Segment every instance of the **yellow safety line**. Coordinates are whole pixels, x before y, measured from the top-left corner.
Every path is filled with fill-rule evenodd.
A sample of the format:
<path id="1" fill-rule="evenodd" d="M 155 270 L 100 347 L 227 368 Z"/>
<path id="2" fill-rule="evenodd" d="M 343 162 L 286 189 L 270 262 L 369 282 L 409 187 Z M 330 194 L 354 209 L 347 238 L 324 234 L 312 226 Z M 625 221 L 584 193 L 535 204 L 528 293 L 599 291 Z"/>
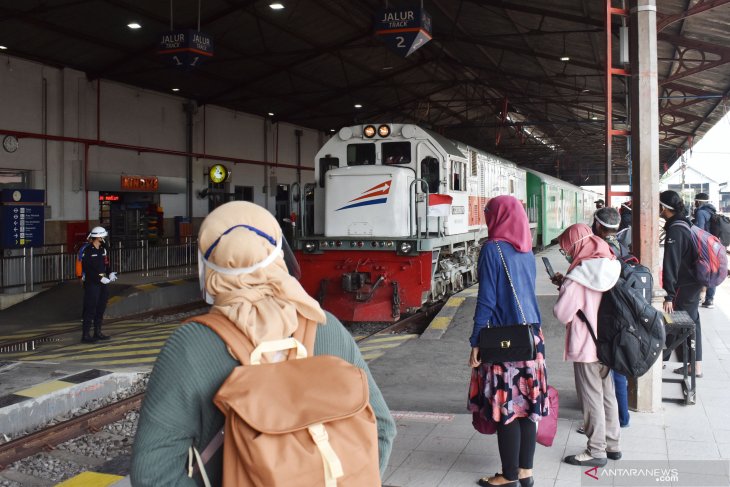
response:
<path id="1" fill-rule="evenodd" d="M 429 328 L 441 330 L 446 330 L 453 319 L 453 317 L 435 317 L 429 326 Z"/>
<path id="2" fill-rule="evenodd" d="M 384 352 L 381 352 L 379 353 L 363 354 L 363 358 L 366 362 L 367 361 L 373 360 L 382 356 L 383 354 L 384 356 Z"/>
<path id="3" fill-rule="evenodd" d="M 153 284 L 149 283 L 151 284 L 146 284 L 135 286 L 136 289 L 144 290 L 145 291 L 149 291 L 157 288 L 156 284 Z"/>
<path id="4" fill-rule="evenodd" d="M 445 307 L 459 307 L 463 303 L 466 298 L 462 297 L 451 297 L 444 306 Z"/>
<path id="5" fill-rule="evenodd" d="M 375 350 L 386 349 L 395 348 L 402 344 L 400 343 L 394 343 L 390 344 L 383 344 L 374 346 L 370 346 L 360 347 L 360 351 L 362 352 Z"/>
<path id="6" fill-rule="evenodd" d="M 123 477 L 116 475 L 93 472 L 84 472 L 56 485 L 56 487 L 107 487 L 120 480 L 124 478 Z"/>
<path id="7" fill-rule="evenodd" d="M 157 356 L 150 356 L 152 357 L 147 357 L 132 359 L 121 360 L 101 361 L 83 362 L 87 365 L 98 366 L 103 366 L 131 364 L 152 363 L 156 360 Z"/>
<path id="8" fill-rule="evenodd" d="M 75 356 L 69 356 L 63 357 L 69 361 L 75 362 L 80 361 L 84 361 L 87 359 L 101 359 L 109 357 L 133 357 L 143 355 L 151 355 L 155 357 L 159 354 L 160 348 L 150 349 L 134 351 L 120 352 L 116 353 L 82 354 Z M 139 352 L 141 353 L 134 353 Z"/>
<path id="9" fill-rule="evenodd" d="M 96 348 L 88 349 L 89 352 L 93 352 L 95 353 L 107 350 L 130 349 L 129 352 L 133 350 L 144 351 L 150 350 L 150 348 L 141 348 L 146 345 L 153 346 L 157 346 L 157 350 L 161 349 L 161 345 L 164 345 L 165 341 L 159 341 L 157 342 L 152 342 L 144 344 L 136 344 L 118 345 L 111 347 Z M 68 351 L 59 353 L 38 355 L 32 356 L 33 360 L 46 360 L 66 357 L 73 358 L 83 356 L 89 356 L 87 351 L 69 350 Z"/>
<path id="10" fill-rule="evenodd" d="M 368 345 L 369 343 L 378 342 L 397 341 L 410 339 L 419 335 L 413 334 L 407 334 L 405 335 L 401 335 L 384 337 L 372 338 L 365 341 Z"/>
<path id="11" fill-rule="evenodd" d="M 55 381 L 52 381 L 36 385 L 26 389 L 14 392 L 13 394 L 32 398 L 39 397 L 74 385 L 73 383 L 59 380 Z"/>

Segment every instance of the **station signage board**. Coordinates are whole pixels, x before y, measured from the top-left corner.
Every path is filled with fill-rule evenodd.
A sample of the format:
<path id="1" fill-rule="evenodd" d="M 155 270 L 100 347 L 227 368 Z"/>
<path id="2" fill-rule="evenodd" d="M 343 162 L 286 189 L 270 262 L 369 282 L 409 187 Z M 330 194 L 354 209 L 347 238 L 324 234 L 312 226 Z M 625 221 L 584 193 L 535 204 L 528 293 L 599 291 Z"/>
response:
<path id="1" fill-rule="evenodd" d="M 199 31 L 191 30 L 177 30 L 163 33 L 160 39 L 158 53 L 160 55 L 174 66 L 184 69 L 191 69 L 200 65 L 207 59 L 211 58 L 214 54 L 212 37 Z"/>
<path id="2" fill-rule="evenodd" d="M 430 16 L 423 8 L 409 8 L 387 9 L 377 11 L 375 18 L 375 35 L 381 39 L 393 50 L 403 57 L 407 57 L 432 39 L 432 21 Z"/>
<path id="3" fill-rule="evenodd" d="M 0 195 L 0 227 L 2 235 L 2 249 L 43 246 L 44 242 L 44 190 L 12 189 L 3 189 Z"/>
<path id="4" fill-rule="evenodd" d="M 155 176 L 121 175 L 120 187 L 122 191 L 156 192 L 159 190 L 159 179 Z"/>

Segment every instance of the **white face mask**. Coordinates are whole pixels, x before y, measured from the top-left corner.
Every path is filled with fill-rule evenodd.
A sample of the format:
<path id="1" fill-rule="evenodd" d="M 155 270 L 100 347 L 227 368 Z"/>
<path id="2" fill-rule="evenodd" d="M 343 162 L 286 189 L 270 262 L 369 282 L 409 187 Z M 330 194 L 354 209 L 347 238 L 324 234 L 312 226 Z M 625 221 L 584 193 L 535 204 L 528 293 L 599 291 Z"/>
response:
<path id="1" fill-rule="evenodd" d="M 214 295 L 209 294 L 205 286 L 206 267 L 216 272 L 227 275 L 234 275 L 249 274 L 266 267 L 272 263 L 277 257 L 283 256 L 282 247 L 282 238 L 277 241 L 265 233 L 253 227 L 246 225 L 237 225 L 226 230 L 208 249 L 205 254 L 199 249 L 198 254 L 199 281 L 201 292 L 207 304 L 214 304 Z M 275 249 L 263 260 L 249 267 L 237 268 L 230 268 L 218 266 L 207 259 L 206 255 L 209 257 L 215 247 L 223 236 L 235 229 L 240 227 L 246 228 L 264 238 L 273 244 L 275 241 Z"/>

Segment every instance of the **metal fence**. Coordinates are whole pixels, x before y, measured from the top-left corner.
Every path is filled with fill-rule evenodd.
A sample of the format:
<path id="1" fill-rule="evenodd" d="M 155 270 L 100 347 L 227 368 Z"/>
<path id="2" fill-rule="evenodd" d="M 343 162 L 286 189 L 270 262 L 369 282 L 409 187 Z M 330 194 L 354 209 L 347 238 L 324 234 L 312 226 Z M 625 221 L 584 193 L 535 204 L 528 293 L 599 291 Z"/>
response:
<path id="1" fill-rule="evenodd" d="M 0 256 L 0 293 L 7 290 L 32 292 L 37 285 L 76 279 L 76 264 L 78 248 L 70 249 L 64 244 L 50 244 L 42 247 L 4 250 Z M 119 240 L 111 241 L 108 250 L 112 269 L 120 273 L 139 272 L 193 265 L 197 263 L 197 239 L 193 237 L 184 237 L 179 239 L 166 238 L 152 244 L 146 240 L 123 241 Z"/>

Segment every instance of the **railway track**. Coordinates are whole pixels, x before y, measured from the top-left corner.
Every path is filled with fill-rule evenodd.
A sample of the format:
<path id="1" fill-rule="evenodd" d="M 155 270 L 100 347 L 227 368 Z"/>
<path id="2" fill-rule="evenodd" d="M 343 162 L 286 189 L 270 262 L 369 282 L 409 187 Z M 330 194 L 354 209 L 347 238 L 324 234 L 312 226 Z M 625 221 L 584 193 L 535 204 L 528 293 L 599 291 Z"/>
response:
<path id="1" fill-rule="evenodd" d="M 144 395 L 143 391 L 130 397 L 79 416 L 42 429 L 0 445 L 0 472 L 15 462 L 42 452 L 52 451 L 57 445 L 84 435 L 97 432 L 107 425 L 124 418 L 128 412 L 140 408 Z M 400 333 L 409 330 L 421 332 L 438 312 L 444 303 L 440 302 L 412 315 L 362 337 L 358 337 L 355 341 L 360 342 L 376 335 Z M 42 336 L 51 336 L 64 332 L 59 332 Z"/>
<path id="2" fill-rule="evenodd" d="M 45 428 L 25 436 L 10 441 L 0 446 L 0 470 L 17 461 L 44 451 L 52 450 L 56 445 L 86 434 L 98 432 L 104 426 L 124 418 L 129 411 L 140 408 L 145 393 L 139 393 L 130 397 L 63 422 Z"/>

